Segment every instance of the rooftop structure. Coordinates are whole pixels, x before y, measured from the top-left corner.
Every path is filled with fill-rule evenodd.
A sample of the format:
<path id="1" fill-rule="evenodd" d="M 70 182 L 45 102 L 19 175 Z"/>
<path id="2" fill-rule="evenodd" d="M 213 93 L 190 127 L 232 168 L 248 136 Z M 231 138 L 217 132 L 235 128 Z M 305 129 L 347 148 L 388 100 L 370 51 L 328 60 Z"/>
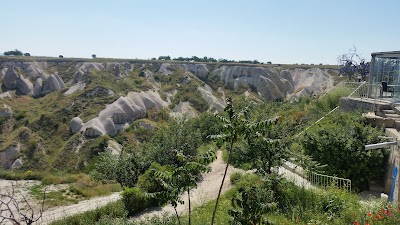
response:
<path id="1" fill-rule="evenodd" d="M 393 102 L 400 102 L 400 51 L 392 51 L 390 52 L 380 52 L 372 53 L 371 65 L 369 77 L 369 84 L 372 87 L 379 87 L 379 90 L 371 91 L 370 94 L 378 98 L 385 98 L 389 99 Z"/>

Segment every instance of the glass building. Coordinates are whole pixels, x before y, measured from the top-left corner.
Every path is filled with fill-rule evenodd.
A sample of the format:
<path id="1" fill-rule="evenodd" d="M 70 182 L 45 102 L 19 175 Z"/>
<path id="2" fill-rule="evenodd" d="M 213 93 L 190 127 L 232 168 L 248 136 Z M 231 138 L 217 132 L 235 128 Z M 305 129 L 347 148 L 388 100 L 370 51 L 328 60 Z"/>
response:
<path id="1" fill-rule="evenodd" d="M 378 97 L 390 99 L 397 102 L 400 101 L 400 51 L 394 51 L 390 52 L 378 52 L 370 54 L 372 55 L 369 79 L 369 85 L 379 86 L 380 92 Z"/>

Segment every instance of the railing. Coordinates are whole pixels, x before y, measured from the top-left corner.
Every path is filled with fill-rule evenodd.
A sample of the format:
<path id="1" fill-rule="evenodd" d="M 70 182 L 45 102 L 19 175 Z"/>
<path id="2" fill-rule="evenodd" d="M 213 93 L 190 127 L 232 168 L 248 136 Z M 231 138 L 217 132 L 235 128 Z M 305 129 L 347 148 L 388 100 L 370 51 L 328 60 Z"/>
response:
<path id="1" fill-rule="evenodd" d="M 351 180 L 349 179 L 332 176 L 316 173 L 311 171 L 307 171 L 306 179 L 314 186 L 325 188 L 327 187 L 334 186 L 340 189 L 351 191 Z"/>
<path id="2" fill-rule="evenodd" d="M 300 186 L 304 186 L 308 188 L 312 187 L 325 188 L 332 186 L 339 188 L 344 190 L 351 191 L 351 180 L 349 179 L 326 175 L 317 173 L 309 170 L 305 170 L 301 167 L 289 161 L 283 160 L 282 167 L 294 174 L 297 174 L 291 176 L 296 184 Z M 301 179 L 297 178 L 296 180 L 295 177 L 296 176 L 301 177 Z M 285 173 L 281 171 L 282 175 Z"/>
<path id="3" fill-rule="evenodd" d="M 347 97 L 361 98 L 378 99 L 381 95 L 381 86 L 377 84 L 371 84 L 364 82 L 365 83 L 351 82 L 348 82 L 344 83 L 345 88 L 346 87 L 351 87 L 354 91 Z"/>

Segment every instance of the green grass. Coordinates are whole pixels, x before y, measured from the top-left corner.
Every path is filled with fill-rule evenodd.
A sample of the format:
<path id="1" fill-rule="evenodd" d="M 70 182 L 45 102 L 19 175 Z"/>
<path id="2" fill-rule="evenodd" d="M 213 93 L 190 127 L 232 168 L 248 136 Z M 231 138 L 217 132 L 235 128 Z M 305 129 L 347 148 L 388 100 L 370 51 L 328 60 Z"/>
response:
<path id="1" fill-rule="evenodd" d="M 30 190 L 30 192 L 37 200 L 42 200 L 44 190 L 47 190 L 48 185 L 64 184 L 64 188 L 56 191 L 50 191 L 46 192 L 46 200 L 45 202 L 46 206 L 57 206 L 73 204 L 77 203 L 78 201 L 94 197 L 108 195 L 114 192 L 121 191 L 121 186 L 116 183 L 103 183 L 92 180 L 92 178 L 85 174 L 68 175 L 64 176 L 58 176 L 47 174 L 42 180 L 41 184 L 33 186 Z"/>
<path id="2" fill-rule="evenodd" d="M 61 220 L 51 223 L 51 225 L 79 225 L 94 224 L 98 221 L 104 218 L 126 218 L 126 212 L 124 208 L 124 206 L 121 200 L 117 201 L 117 202 L 109 204 L 92 211 L 90 211 L 73 216 L 65 218 Z"/>

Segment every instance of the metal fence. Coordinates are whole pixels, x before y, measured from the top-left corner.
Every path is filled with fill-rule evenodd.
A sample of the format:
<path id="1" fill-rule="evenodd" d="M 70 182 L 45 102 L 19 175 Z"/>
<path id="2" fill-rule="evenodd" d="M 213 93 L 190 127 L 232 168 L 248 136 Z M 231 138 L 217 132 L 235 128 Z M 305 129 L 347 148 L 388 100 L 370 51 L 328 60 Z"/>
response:
<path id="1" fill-rule="evenodd" d="M 306 179 L 314 186 L 324 188 L 332 186 L 339 188 L 344 190 L 351 191 L 351 180 L 349 179 L 332 176 L 316 173 L 311 171 L 307 171 L 306 174 Z"/>

